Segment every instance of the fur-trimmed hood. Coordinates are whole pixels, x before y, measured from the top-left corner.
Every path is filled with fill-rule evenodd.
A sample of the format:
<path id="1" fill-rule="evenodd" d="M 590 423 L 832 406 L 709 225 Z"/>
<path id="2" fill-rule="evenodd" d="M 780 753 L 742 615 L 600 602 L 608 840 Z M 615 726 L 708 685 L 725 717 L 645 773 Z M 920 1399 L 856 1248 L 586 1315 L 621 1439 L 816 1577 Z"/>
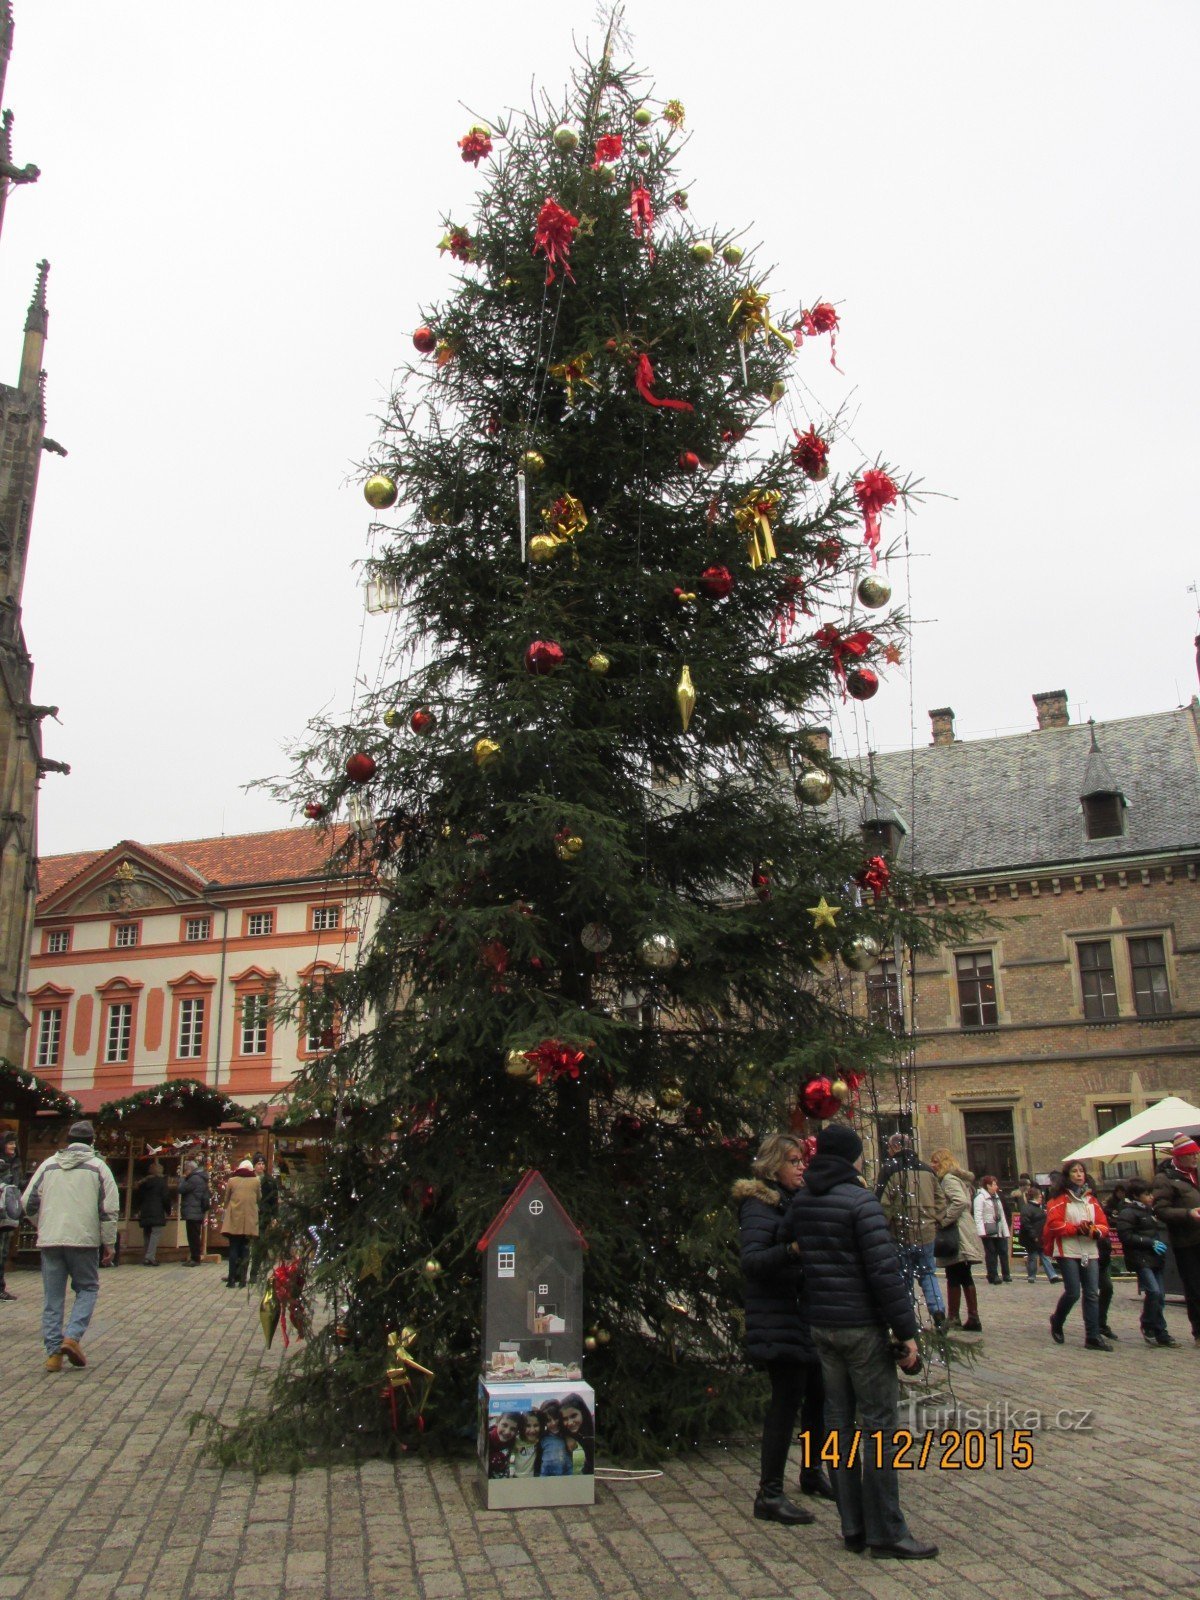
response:
<path id="1" fill-rule="evenodd" d="M 781 1188 L 758 1178 L 736 1179 L 731 1190 L 733 1201 L 738 1205 L 748 1199 L 754 1199 L 772 1208 L 782 1210 L 788 1197 Z"/>

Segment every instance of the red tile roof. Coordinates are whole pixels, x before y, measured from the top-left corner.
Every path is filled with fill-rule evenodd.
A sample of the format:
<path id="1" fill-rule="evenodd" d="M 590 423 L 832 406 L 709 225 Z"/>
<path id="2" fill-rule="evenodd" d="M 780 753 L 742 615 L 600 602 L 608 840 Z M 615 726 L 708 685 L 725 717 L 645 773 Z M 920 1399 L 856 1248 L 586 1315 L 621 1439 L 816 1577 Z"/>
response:
<path id="1" fill-rule="evenodd" d="M 223 886 L 286 882 L 323 876 L 331 856 L 347 836 L 344 824 L 327 832 L 310 827 L 287 828 L 263 833 L 218 837 L 137 847 L 175 870 L 196 878 L 198 886 L 211 883 Z M 113 850 L 113 846 L 100 850 L 43 857 L 39 863 L 39 906 Z"/>

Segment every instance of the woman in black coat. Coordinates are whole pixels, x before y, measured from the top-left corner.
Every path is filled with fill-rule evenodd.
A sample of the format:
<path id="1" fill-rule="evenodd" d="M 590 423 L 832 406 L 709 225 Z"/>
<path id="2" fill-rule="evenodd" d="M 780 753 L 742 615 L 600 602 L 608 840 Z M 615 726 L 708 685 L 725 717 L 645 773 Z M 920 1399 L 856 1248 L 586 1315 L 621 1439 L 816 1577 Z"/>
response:
<path id="1" fill-rule="evenodd" d="M 156 1253 L 159 1239 L 165 1227 L 170 1204 L 169 1188 L 160 1163 L 155 1159 L 151 1164 L 147 1176 L 142 1179 L 137 1188 L 138 1215 L 137 1219 L 145 1237 L 143 1265 L 157 1266 Z"/>
<path id="2" fill-rule="evenodd" d="M 740 1253 L 745 1286 L 746 1352 L 753 1363 L 767 1371 L 772 1389 L 762 1434 L 760 1484 L 754 1504 L 754 1517 L 785 1523 L 812 1523 L 814 1516 L 791 1501 L 782 1490 L 789 1451 L 798 1412 L 808 1444 L 799 1484 L 803 1492 L 833 1498 L 832 1488 L 818 1465 L 824 1436 L 823 1417 L 824 1392 L 820 1364 L 803 1310 L 804 1280 L 796 1245 L 781 1233 L 784 1209 L 803 1180 L 804 1160 L 800 1143 L 791 1135 L 775 1133 L 765 1139 L 753 1164 L 754 1178 L 735 1183 L 732 1195 L 739 1205 Z"/>

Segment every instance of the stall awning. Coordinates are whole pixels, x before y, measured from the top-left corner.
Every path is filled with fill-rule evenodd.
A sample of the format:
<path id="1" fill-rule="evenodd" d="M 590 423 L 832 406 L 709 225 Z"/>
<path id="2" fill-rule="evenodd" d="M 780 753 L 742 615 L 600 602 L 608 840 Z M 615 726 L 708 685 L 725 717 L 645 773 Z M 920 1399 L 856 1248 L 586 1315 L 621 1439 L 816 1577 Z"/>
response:
<path id="1" fill-rule="evenodd" d="M 1142 1136 L 1157 1132 L 1162 1134 L 1161 1144 L 1169 1144 L 1174 1133 L 1200 1121 L 1200 1109 L 1179 1097 L 1171 1096 L 1130 1118 L 1065 1157 L 1066 1161 L 1105 1161 L 1130 1158 L 1141 1153 L 1146 1142 Z M 1141 1141 L 1142 1149 L 1130 1149 L 1134 1141 Z"/>

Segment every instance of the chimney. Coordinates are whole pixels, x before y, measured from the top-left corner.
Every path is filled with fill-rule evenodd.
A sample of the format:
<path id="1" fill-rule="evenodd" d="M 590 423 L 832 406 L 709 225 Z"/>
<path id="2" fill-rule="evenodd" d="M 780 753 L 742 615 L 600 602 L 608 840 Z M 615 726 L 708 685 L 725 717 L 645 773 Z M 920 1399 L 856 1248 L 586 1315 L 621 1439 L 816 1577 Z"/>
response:
<path id="1" fill-rule="evenodd" d="M 826 727 L 815 727 L 802 730 L 801 735 L 802 741 L 813 753 L 828 756 L 830 751 L 830 729 Z"/>
<path id="2" fill-rule="evenodd" d="M 1069 717 L 1067 703 L 1067 693 L 1064 689 L 1032 695 L 1037 712 L 1039 730 L 1069 726 Z"/>
<path id="3" fill-rule="evenodd" d="M 952 708 L 944 707 L 928 711 L 932 728 L 932 746 L 948 745 L 955 742 L 954 723 L 954 713 Z"/>

